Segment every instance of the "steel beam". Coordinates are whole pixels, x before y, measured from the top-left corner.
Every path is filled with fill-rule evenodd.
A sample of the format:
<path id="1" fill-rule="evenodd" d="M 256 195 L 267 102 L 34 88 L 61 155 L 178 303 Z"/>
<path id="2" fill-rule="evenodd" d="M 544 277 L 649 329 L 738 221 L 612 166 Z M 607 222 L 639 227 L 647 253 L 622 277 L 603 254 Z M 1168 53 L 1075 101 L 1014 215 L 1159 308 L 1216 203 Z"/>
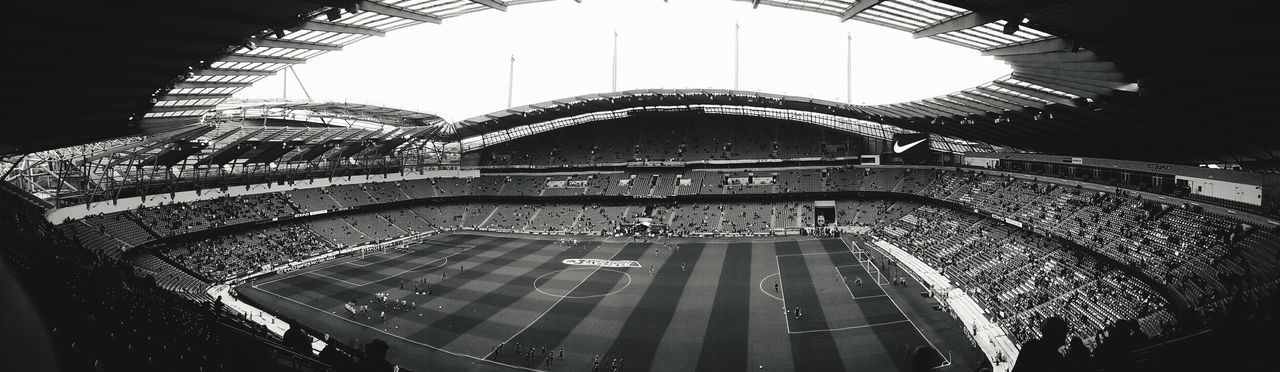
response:
<path id="1" fill-rule="evenodd" d="M 930 100 L 932 104 L 949 108 L 950 110 L 960 112 L 958 115 L 964 116 L 977 115 L 986 115 L 985 111 L 973 108 L 974 107 L 954 103 L 948 100 L 939 98 L 935 98 Z"/>
<path id="2" fill-rule="evenodd" d="M 855 17 L 860 13 L 874 6 L 883 1 L 884 0 L 860 0 L 847 10 L 843 12 L 840 16 L 841 21 L 844 22 Z"/>
<path id="3" fill-rule="evenodd" d="M 968 96 L 961 94 L 954 94 L 946 96 L 957 102 L 967 105 L 985 109 L 986 111 L 997 114 L 1003 114 L 1006 109 L 1002 107 Z"/>
<path id="4" fill-rule="evenodd" d="M 923 112 L 928 114 L 928 117 L 934 118 L 943 117 L 948 117 L 954 114 L 934 108 L 933 107 L 922 103 L 924 101 L 915 101 L 904 104 L 914 110 Z"/>
<path id="5" fill-rule="evenodd" d="M 182 82 L 174 84 L 174 89 L 195 88 L 215 88 L 238 87 L 248 87 L 252 86 L 252 83 L 242 83 L 220 82 Z"/>
<path id="6" fill-rule="evenodd" d="M 1007 102 L 1001 100 L 972 93 L 963 91 L 957 93 L 965 97 L 970 98 L 985 105 L 998 108 L 1007 111 L 1021 111 L 1027 107 Z"/>
<path id="7" fill-rule="evenodd" d="M 205 76 L 271 76 L 275 75 L 275 71 L 260 70 L 240 69 L 211 68 L 196 71 L 196 75 Z"/>
<path id="8" fill-rule="evenodd" d="M 376 29 L 365 27 L 313 20 L 309 20 L 301 24 L 302 29 L 317 31 L 333 32 L 338 33 L 357 34 L 373 36 L 385 36 L 385 32 Z"/>
<path id="9" fill-rule="evenodd" d="M 1046 103 L 999 91 L 992 88 L 987 88 L 979 88 L 980 93 L 992 96 L 1019 104 L 1028 107 L 1042 107 L 1046 105 Z"/>
<path id="10" fill-rule="evenodd" d="M 269 39 L 260 39 L 255 41 L 259 47 L 278 48 L 301 49 L 331 51 L 340 51 L 344 48 L 340 45 L 306 42 L 293 40 L 275 39 L 267 38 Z"/>
<path id="11" fill-rule="evenodd" d="M 931 118 L 934 114 L 920 110 L 909 105 L 904 103 L 905 104 L 899 104 L 887 105 L 889 106 L 908 113 L 910 114 L 907 118 L 921 118 L 926 119 Z"/>
<path id="12" fill-rule="evenodd" d="M 501 1 L 497 0 L 470 0 L 473 2 L 479 4 L 484 5 L 490 8 L 505 12 L 507 9 L 507 4 Z"/>
<path id="13" fill-rule="evenodd" d="M 305 64 L 307 59 L 279 57 L 263 56 L 237 54 L 231 54 L 223 57 L 218 61 L 223 62 L 263 63 L 288 64 Z"/>
<path id="14" fill-rule="evenodd" d="M 1095 82 L 1103 86 L 1115 89 L 1130 82 L 1125 77 L 1123 73 L 1115 72 L 1076 71 L 1053 68 L 1040 68 L 1017 65 L 1012 66 L 1015 72 L 1047 77 L 1071 81 L 1082 80 L 1087 80 Z"/>
<path id="15" fill-rule="evenodd" d="M 1076 105 L 1069 98 L 1031 88 L 1021 86 L 1011 83 L 1003 81 L 995 81 L 993 83 L 1007 89 L 1020 93 L 1039 98 L 1048 101 L 1068 106 L 1074 107 Z"/>
<path id="16" fill-rule="evenodd" d="M 175 112 L 197 110 L 210 110 L 215 108 L 217 106 L 211 105 L 206 105 L 204 106 L 174 106 L 154 107 L 148 112 L 152 113 Z"/>
<path id="17" fill-rule="evenodd" d="M 360 9 L 374 12 L 385 15 L 427 23 L 441 24 L 443 19 L 437 16 L 414 10 L 402 7 L 370 1 L 362 1 L 359 5 Z"/>
<path id="18" fill-rule="evenodd" d="M 1097 98 L 1102 93 L 1106 92 L 1108 88 L 1101 87 L 1049 78 L 1021 73 L 1016 73 L 1012 76 L 1020 80 L 1034 83 L 1057 90 L 1078 96 L 1092 98 Z"/>
<path id="19" fill-rule="evenodd" d="M 928 26 L 912 33 L 913 38 L 922 38 L 950 32 L 968 29 L 976 27 L 993 22 L 998 21 L 1000 17 L 986 13 L 972 12 L 972 11 L 939 22 Z"/>
<path id="20" fill-rule="evenodd" d="M 968 100 L 951 96 L 942 97 L 936 98 L 937 101 L 946 103 L 957 106 L 966 108 L 969 110 L 973 110 L 974 113 L 980 116 L 985 116 L 991 114 L 1001 114 L 1002 110 L 1001 109 L 976 103 L 971 100 Z"/>
<path id="21" fill-rule="evenodd" d="M 911 112 L 895 107 L 892 105 L 878 105 L 873 107 L 879 110 L 886 111 L 892 114 L 885 116 L 891 118 L 903 119 L 901 120 L 909 119 L 918 115 Z"/>
<path id="22" fill-rule="evenodd" d="M 1011 45 L 995 47 L 981 52 L 982 56 L 1000 56 L 1044 53 L 1070 51 L 1074 43 L 1069 38 L 1063 37 L 1055 37 L 1036 41 L 1034 41 Z"/>
<path id="23" fill-rule="evenodd" d="M 877 115 L 883 117 L 894 117 L 898 115 L 881 109 L 877 106 L 862 106 L 858 108 L 858 109 L 873 115 Z"/>
<path id="24" fill-rule="evenodd" d="M 1098 62 L 1101 60 L 1094 52 L 1086 50 L 1082 50 L 1074 53 L 1061 51 L 1033 54 L 999 55 L 994 58 L 1012 63 L 1043 63 L 1050 64 L 1073 63 Z M 1107 63 L 1114 68 L 1114 63 L 1106 62 Z"/>

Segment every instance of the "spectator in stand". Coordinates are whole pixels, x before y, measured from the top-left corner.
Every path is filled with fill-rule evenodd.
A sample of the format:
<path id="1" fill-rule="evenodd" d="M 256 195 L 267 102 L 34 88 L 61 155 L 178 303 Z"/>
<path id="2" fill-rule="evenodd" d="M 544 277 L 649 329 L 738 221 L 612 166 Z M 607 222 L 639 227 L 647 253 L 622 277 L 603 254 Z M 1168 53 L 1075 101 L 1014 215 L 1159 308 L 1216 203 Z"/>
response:
<path id="1" fill-rule="evenodd" d="M 337 371 L 348 371 L 352 366 L 352 362 L 351 358 L 337 347 L 337 340 L 332 339 L 329 335 L 325 334 L 325 339 L 326 347 L 322 349 L 318 356 L 321 361 L 327 364 Z"/>
<path id="2" fill-rule="evenodd" d="M 1067 355 L 1065 356 L 1066 366 L 1066 370 L 1073 372 L 1096 372 L 1097 368 L 1094 364 L 1093 358 L 1088 348 L 1079 336 L 1073 336 L 1068 347 Z"/>
<path id="3" fill-rule="evenodd" d="M 1014 365 L 1013 372 L 1064 371 L 1065 359 L 1058 349 L 1065 343 L 1068 327 L 1065 321 L 1061 318 L 1054 316 L 1045 319 L 1041 324 L 1040 329 L 1042 337 L 1025 342 L 1020 349 L 1020 353 Z"/>
<path id="4" fill-rule="evenodd" d="M 311 338 L 301 328 L 300 324 L 289 318 L 286 322 L 290 327 L 283 335 L 283 342 L 289 349 L 304 355 L 312 355 L 311 350 Z"/>
<path id="5" fill-rule="evenodd" d="M 353 372 L 391 372 L 395 370 L 394 366 L 386 360 L 386 355 L 389 348 L 388 344 L 384 341 L 380 339 L 374 339 L 365 346 L 365 356 L 361 358 L 359 362 L 355 363 L 352 369 Z"/>
<path id="6" fill-rule="evenodd" d="M 1113 370 L 1122 371 L 1135 369 L 1137 366 L 1132 356 L 1132 351 L 1138 346 L 1137 341 L 1146 338 L 1136 328 L 1136 322 L 1131 322 L 1124 320 L 1118 320 L 1113 324 L 1107 327 L 1103 332 L 1104 336 L 1097 351 L 1100 366 L 1109 371 Z"/>

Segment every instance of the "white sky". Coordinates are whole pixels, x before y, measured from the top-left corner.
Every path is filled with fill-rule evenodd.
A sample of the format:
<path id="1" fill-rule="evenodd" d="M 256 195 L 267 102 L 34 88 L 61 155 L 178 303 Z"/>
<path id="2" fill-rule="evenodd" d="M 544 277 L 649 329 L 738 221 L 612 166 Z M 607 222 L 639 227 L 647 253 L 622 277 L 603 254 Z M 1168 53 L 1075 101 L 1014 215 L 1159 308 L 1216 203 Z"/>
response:
<path id="1" fill-rule="evenodd" d="M 326 53 L 294 68 L 313 99 L 362 103 L 434 113 L 455 122 L 507 108 L 509 56 L 516 55 L 513 106 L 610 90 L 613 30 L 618 31 L 618 90 L 654 88 L 733 88 L 734 22 L 740 25 L 740 66 L 739 89 L 846 101 L 846 35 L 852 32 L 854 62 L 852 102 L 872 104 L 902 102 L 946 94 L 978 85 L 1010 73 L 1007 65 L 972 50 L 928 39 L 912 39 L 908 33 L 855 21 L 841 23 L 837 17 L 765 6 L 753 10 L 749 2 L 676 0 L 666 4 L 657 0 L 559 1 L 509 7 L 507 12 L 484 11 L 446 19 L 442 25 L 421 24 L 360 41 L 339 51 Z M 283 92 L 280 73 L 239 92 L 236 98 L 280 98 Z M 305 98 L 291 76 L 287 95 L 291 99 Z"/>

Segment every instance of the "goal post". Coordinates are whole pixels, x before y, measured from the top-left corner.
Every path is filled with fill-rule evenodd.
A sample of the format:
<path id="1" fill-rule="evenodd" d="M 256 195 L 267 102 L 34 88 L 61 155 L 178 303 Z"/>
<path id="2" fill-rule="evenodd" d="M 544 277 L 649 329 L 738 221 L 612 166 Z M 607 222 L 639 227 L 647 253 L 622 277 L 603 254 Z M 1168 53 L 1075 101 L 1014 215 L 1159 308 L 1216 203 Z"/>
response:
<path id="1" fill-rule="evenodd" d="M 874 282 L 880 285 L 885 285 L 889 284 L 889 279 L 883 275 L 879 267 L 875 265 L 872 253 L 862 249 L 860 245 L 851 243 L 846 241 L 847 246 L 848 246 L 860 265 L 865 269 Z"/>
<path id="2" fill-rule="evenodd" d="M 876 283 L 883 286 L 889 284 L 889 279 L 885 277 L 879 267 L 875 265 L 874 261 L 869 260 L 865 261 L 861 261 L 861 263 L 868 273 Z"/>

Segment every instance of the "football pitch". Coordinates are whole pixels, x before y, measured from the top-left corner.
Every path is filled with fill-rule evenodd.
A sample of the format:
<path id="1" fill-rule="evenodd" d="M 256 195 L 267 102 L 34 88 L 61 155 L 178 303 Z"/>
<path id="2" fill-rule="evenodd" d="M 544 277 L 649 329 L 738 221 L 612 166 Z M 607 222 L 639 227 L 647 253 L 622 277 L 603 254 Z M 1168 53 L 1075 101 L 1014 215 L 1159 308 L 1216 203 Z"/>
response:
<path id="1" fill-rule="evenodd" d="M 938 371 L 972 371 L 981 359 L 956 321 L 918 294 L 923 289 L 912 280 L 908 286 L 878 285 L 854 252 L 865 243 L 855 240 L 852 246 L 838 239 L 787 238 L 630 241 L 625 238 L 581 238 L 575 243 L 553 236 L 461 232 L 437 236 L 409 248 L 344 258 L 240 286 L 239 294 L 269 311 L 293 319 L 348 344 L 362 344 L 378 337 L 390 343 L 389 360 L 415 371 L 448 370 L 553 370 L 591 371 L 596 355 L 602 359 L 599 371 L 611 371 L 614 358 L 622 371 L 749 370 L 782 371 L 911 371 L 911 349 L 928 345 L 927 366 Z M 353 302 L 369 309 L 353 315 L 346 304 Z M 554 356 L 550 366 L 542 355 L 543 347 Z"/>

